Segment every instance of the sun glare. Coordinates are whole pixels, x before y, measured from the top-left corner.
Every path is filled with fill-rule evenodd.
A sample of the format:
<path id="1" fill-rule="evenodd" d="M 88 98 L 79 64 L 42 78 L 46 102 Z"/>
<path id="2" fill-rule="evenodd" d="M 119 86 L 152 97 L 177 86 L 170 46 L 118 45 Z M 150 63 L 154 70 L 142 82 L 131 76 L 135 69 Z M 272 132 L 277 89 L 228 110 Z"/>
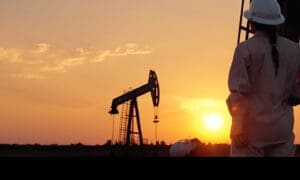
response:
<path id="1" fill-rule="evenodd" d="M 220 115 L 216 114 L 207 114 L 209 115 L 204 115 L 203 118 L 205 126 L 208 130 L 212 130 L 213 131 L 219 130 L 222 126 L 222 119 Z"/>

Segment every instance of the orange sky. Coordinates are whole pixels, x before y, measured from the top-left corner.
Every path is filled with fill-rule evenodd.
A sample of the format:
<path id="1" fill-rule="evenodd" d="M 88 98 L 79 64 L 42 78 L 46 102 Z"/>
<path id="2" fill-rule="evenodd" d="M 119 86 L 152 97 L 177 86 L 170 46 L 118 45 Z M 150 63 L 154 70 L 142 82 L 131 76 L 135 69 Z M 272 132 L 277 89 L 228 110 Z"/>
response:
<path id="1" fill-rule="evenodd" d="M 1 26 L 0 41 L 0 96 L 0 143 L 12 143 L 68 144 L 80 142 L 84 144 L 102 144 L 112 137 L 112 117 L 108 114 L 112 99 L 130 88 L 135 88 L 147 82 L 149 70 L 152 69 L 156 71 L 161 90 L 161 96 L 159 109 L 158 140 L 173 143 L 179 139 L 196 137 L 205 142 L 229 142 L 228 134 L 231 121 L 225 105 L 225 100 L 228 94 L 227 82 L 228 72 L 236 43 L 241 0 L 224 1 L 212 0 L 208 1 L 190 0 L 154 0 L 148 1 L 132 0 L 128 1 L 120 0 L 63 0 L 45 0 L 41 1 L 31 0 L 2 0 L 0 4 L 0 22 Z M 155 138 L 153 119 L 153 107 L 150 94 L 146 94 L 138 98 L 143 134 L 150 142 L 154 142 Z M 221 130 L 209 130 L 204 124 L 204 116 L 217 115 L 222 118 Z M 297 121 L 300 111 L 296 108 L 296 143 L 300 142 L 297 134 L 300 130 L 300 125 Z M 119 116 L 115 116 L 115 138 L 119 134 Z"/>

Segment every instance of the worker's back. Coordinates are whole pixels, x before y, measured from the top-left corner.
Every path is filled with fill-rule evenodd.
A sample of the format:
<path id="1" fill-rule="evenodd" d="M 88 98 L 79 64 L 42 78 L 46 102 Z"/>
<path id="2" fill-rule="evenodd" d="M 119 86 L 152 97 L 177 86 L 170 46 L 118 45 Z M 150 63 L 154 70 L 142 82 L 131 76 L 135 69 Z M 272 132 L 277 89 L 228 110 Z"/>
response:
<path id="1" fill-rule="evenodd" d="M 289 133 L 287 132 L 292 132 L 293 126 L 293 108 L 287 104 L 287 102 L 300 71 L 300 50 L 299 45 L 285 38 L 279 36 L 277 39 L 277 47 L 279 58 L 279 67 L 277 77 L 275 74 L 275 70 L 272 58 L 272 49 L 270 43 L 269 36 L 263 32 L 259 31 L 250 39 L 242 43 L 237 47 L 237 51 L 240 51 L 240 56 L 243 56 L 248 73 L 250 93 L 249 96 L 249 111 L 248 118 L 245 123 L 247 128 L 246 130 L 250 140 L 258 143 L 266 144 L 267 141 L 271 144 L 285 141 L 288 137 Z"/>

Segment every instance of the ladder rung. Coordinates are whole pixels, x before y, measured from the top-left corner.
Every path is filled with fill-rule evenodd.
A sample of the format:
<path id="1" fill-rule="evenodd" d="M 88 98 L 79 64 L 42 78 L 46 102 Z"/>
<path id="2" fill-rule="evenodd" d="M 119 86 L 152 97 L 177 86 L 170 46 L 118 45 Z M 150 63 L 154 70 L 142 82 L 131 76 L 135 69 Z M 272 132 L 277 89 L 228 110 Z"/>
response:
<path id="1" fill-rule="evenodd" d="M 250 31 L 250 29 L 246 28 L 248 27 L 240 26 L 240 29 L 247 31 Z"/>

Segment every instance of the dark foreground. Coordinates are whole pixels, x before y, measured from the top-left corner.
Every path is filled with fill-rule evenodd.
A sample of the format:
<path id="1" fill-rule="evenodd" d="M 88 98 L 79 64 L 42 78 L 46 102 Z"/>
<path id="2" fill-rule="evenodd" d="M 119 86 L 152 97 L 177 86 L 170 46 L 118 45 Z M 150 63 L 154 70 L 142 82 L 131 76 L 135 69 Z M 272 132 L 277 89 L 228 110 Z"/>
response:
<path id="1" fill-rule="evenodd" d="M 119 145 L 103 145 L 89 146 L 80 144 L 64 145 L 37 145 L 39 144 L 31 145 L 12 145 L 2 144 L 0 147 L 0 157 L 56 157 L 60 158 L 77 157 L 99 157 L 103 158 L 118 157 L 170 157 L 169 155 L 170 145 L 145 145 L 141 147 L 139 146 L 126 147 Z M 229 157 L 230 150 L 230 146 L 227 144 L 209 144 L 205 145 L 199 146 L 190 153 L 187 157 Z M 297 146 L 296 156 L 300 156 L 300 145 Z"/>

